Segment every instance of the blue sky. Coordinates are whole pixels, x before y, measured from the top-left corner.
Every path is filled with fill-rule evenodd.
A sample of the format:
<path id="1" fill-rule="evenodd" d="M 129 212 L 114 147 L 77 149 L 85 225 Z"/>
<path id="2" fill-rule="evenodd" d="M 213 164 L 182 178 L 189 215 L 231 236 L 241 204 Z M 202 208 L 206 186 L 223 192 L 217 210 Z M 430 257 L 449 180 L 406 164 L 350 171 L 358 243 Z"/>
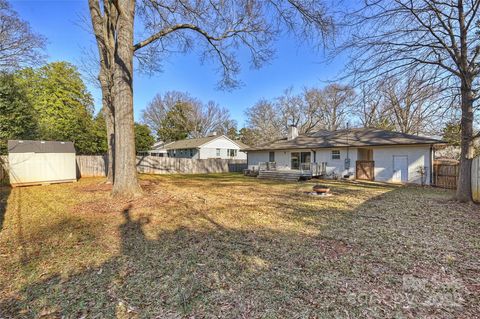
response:
<path id="1" fill-rule="evenodd" d="M 244 125 L 246 108 L 252 105 L 261 98 L 273 98 L 281 94 L 283 90 L 292 86 L 297 92 L 305 86 L 323 86 L 327 80 L 333 79 L 341 69 L 343 63 L 339 59 L 330 63 L 321 63 L 324 59 L 321 52 L 316 52 L 306 45 L 301 45 L 291 37 L 285 36 L 276 45 L 276 58 L 259 70 L 251 70 L 248 64 L 242 64 L 242 71 L 238 77 L 245 85 L 232 91 L 221 91 L 216 88 L 220 76 L 215 71 L 217 65 L 213 63 L 201 65 L 197 54 L 171 56 L 164 66 L 164 71 L 152 76 L 136 73 L 134 81 L 134 97 L 135 119 L 141 120 L 141 112 L 156 93 L 163 93 L 170 90 L 187 91 L 193 96 L 205 101 L 212 100 L 229 109 L 233 118 L 238 122 L 239 128 Z M 79 65 L 86 49 L 94 45 L 93 38 L 82 25 L 82 17 L 88 17 L 87 0 L 65 0 L 61 1 L 24 0 L 10 2 L 21 17 L 29 22 L 33 30 L 48 38 L 47 52 L 49 61 L 63 60 Z M 92 85 L 88 86 L 96 100 L 96 110 L 100 107 L 100 92 Z M 248 57 L 240 55 L 239 61 L 248 61 Z"/>

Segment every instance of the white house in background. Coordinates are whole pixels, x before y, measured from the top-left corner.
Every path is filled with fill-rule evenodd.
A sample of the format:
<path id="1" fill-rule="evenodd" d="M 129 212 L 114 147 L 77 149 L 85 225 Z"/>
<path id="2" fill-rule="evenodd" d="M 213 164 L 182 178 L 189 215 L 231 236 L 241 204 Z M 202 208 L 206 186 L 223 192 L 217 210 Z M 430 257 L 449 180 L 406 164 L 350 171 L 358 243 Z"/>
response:
<path id="1" fill-rule="evenodd" d="M 266 167 L 276 167 L 277 171 L 287 171 L 296 170 L 313 172 L 312 175 L 335 176 L 343 178 L 352 178 L 399 183 L 421 183 L 430 184 L 431 180 L 434 152 L 434 145 L 444 143 L 439 140 L 431 138 L 389 131 L 373 129 L 347 129 L 335 131 L 319 131 L 311 134 L 299 135 L 296 127 L 290 127 L 287 138 L 282 139 L 256 147 L 246 148 L 249 169 L 257 169 L 266 163 L 272 162 L 276 163 Z"/>
<path id="2" fill-rule="evenodd" d="M 238 141 L 233 140 L 224 135 L 219 135 L 213 134 L 207 137 L 187 139 L 163 144 L 159 144 L 151 150 L 145 153 L 149 155 L 163 157 L 180 158 L 203 159 L 217 158 L 226 159 L 233 159 L 246 160 L 247 156 L 245 152 L 240 149 L 249 147 L 248 146 Z"/>

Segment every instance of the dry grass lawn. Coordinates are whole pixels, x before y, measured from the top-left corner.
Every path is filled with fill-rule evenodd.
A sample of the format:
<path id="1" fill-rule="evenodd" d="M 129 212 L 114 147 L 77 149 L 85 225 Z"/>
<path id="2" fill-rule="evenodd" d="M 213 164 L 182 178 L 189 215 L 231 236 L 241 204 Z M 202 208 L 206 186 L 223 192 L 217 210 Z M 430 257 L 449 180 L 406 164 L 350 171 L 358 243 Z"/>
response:
<path id="1" fill-rule="evenodd" d="M 79 183 L 10 189 L 0 187 L 0 318 L 359 318 L 478 318 L 480 311 L 480 210 L 477 206 L 458 204 L 450 200 L 451 192 L 431 188 L 328 182 L 335 196 L 319 198 L 303 194 L 315 183 L 287 183 L 264 181 L 233 175 L 141 176 L 146 196 L 129 202 L 109 198 L 109 187 L 100 179 L 82 179 Z"/>

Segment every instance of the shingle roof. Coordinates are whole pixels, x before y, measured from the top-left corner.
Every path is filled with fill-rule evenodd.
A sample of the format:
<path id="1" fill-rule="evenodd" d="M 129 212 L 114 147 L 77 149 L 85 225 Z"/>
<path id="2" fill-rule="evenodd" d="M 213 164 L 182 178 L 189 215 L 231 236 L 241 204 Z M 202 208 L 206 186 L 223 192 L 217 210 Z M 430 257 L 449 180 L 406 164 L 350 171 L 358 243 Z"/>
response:
<path id="1" fill-rule="evenodd" d="M 434 144 L 445 143 L 437 139 L 426 137 L 413 135 L 397 132 L 375 129 L 358 128 L 356 129 L 346 129 L 334 131 L 326 131 L 324 130 L 309 134 L 304 135 L 300 135 L 295 139 L 292 140 L 282 139 L 255 147 L 246 148 L 246 151 L 261 150 L 301 149 L 322 148 L 345 147 L 379 146 L 386 145 L 404 145 L 427 144 Z"/>
<path id="2" fill-rule="evenodd" d="M 243 150 L 251 147 L 238 140 L 234 140 L 234 142 L 241 148 L 239 149 Z"/>
<path id="3" fill-rule="evenodd" d="M 211 136 L 200 138 L 196 138 L 181 140 L 169 143 L 164 145 L 165 150 L 180 149 L 186 149 L 197 148 L 209 142 L 221 137 L 227 138 L 223 135 L 214 135 L 216 136 Z M 232 141 L 235 143 L 242 149 L 245 148 L 250 147 L 238 141 Z"/>
<path id="4" fill-rule="evenodd" d="M 8 152 L 11 153 L 71 153 L 75 153 L 75 150 L 73 142 L 49 141 L 20 140 L 8 140 Z"/>

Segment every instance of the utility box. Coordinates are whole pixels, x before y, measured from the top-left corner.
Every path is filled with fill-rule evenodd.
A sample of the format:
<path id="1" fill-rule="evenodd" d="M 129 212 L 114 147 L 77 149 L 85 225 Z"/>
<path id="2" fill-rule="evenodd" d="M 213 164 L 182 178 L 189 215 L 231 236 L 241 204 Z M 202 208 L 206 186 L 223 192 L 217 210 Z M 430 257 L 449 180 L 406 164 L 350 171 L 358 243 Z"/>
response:
<path id="1" fill-rule="evenodd" d="M 8 167 L 10 183 L 13 186 L 19 186 L 52 183 L 71 182 L 76 181 L 76 154 L 73 142 L 49 141 L 15 140 L 8 140 Z"/>

